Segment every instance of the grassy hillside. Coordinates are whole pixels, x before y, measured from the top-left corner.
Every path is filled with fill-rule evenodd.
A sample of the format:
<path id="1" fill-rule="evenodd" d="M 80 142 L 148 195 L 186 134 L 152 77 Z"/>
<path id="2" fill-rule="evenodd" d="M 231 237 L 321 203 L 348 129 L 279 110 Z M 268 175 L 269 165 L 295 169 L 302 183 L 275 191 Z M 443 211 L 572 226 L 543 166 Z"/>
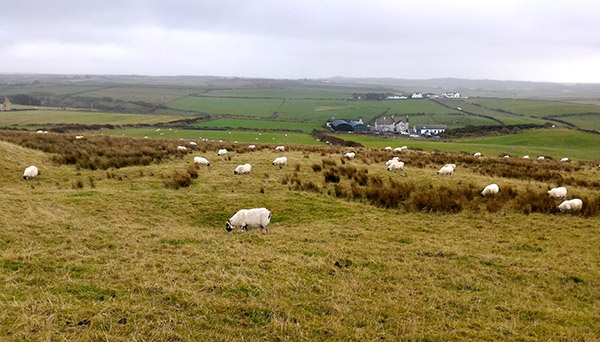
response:
<path id="1" fill-rule="evenodd" d="M 356 160 L 340 159 L 346 149 L 287 145 L 288 166 L 272 167 L 273 145 L 260 145 L 255 153 L 233 143 L 202 142 L 184 153 L 176 152 L 177 140 L 137 139 L 166 152 L 168 156 L 148 165 L 92 170 L 70 164 L 57 164 L 57 156 L 78 150 L 79 158 L 91 158 L 106 145 L 110 150 L 133 142 L 120 137 L 86 137 L 86 142 L 69 139 L 69 149 L 48 153 L 0 141 L 0 204 L 3 208 L 3 228 L 0 232 L 0 337 L 13 340 L 45 340 L 59 338 L 70 340 L 376 340 L 594 340 L 599 330 L 600 255 L 593 246 L 599 243 L 600 186 L 597 166 L 587 163 L 531 162 L 409 151 L 400 156 L 407 163 L 404 172 L 389 173 L 383 164 L 392 154 L 358 148 Z M 268 234 L 257 230 L 225 232 L 225 222 L 239 208 L 265 206 L 274 212 Z M 556 201 L 547 201 L 546 190 L 559 182 L 568 187 L 570 196 L 583 197 L 589 210 L 581 214 L 556 213 Z M 491 181 L 501 185 L 499 198 L 480 198 L 477 192 Z M 42 172 L 36 181 L 20 180 L 23 168 L 36 163 Z M 174 190 L 168 186 L 178 176 L 195 173 L 189 186 Z M 447 161 L 458 164 L 454 176 L 436 176 L 437 169 Z M 66 135 L 33 135 L 21 141 L 64 141 Z M 251 175 L 235 176 L 232 171 L 236 165 L 248 162 L 254 166 Z M 204 155 L 212 162 L 210 167 L 191 167 L 193 155 Z M 226 157 L 216 157 L 216 149 L 225 147 L 232 152 Z M 385 207 L 384 198 L 398 198 L 398 204 Z M 330 174 L 339 175 L 339 183 L 326 182 Z M 123 147 L 122 158 L 135 151 Z M 503 175 L 493 170 L 518 170 Z"/>

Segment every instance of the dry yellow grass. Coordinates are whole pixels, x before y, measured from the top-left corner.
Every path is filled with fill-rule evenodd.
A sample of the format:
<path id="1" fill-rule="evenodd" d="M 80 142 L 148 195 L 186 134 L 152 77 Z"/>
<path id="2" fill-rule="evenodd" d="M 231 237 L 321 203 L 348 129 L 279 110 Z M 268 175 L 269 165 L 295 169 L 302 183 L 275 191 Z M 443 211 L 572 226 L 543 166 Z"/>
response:
<path id="1" fill-rule="evenodd" d="M 293 145 L 287 154 L 290 164 L 281 168 L 269 164 L 279 154 L 267 149 L 251 153 L 230 153 L 230 158 L 216 157 L 216 149 L 197 154 L 209 157 L 211 167 L 200 167 L 192 186 L 173 190 L 165 188 L 164 181 L 173 170 L 186 170 L 196 152 L 155 164 L 100 171 L 53 165 L 51 155 L 0 142 L 0 204 L 3 208 L 0 247 L 0 337 L 9 340 L 129 341 L 236 340 L 392 340 L 423 341 L 472 340 L 595 340 L 600 333 L 599 223 L 598 218 L 567 214 L 524 214 L 507 206 L 494 213 L 487 212 L 485 200 L 476 198 L 458 214 L 430 214 L 399 209 L 382 209 L 361 201 L 343 200 L 327 193 L 334 185 L 324 183 L 322 172 L 314 172 L 311 166 L 328 157 L 341 166 L 342 149 L 309 151 Z M 473 166 L 460 165 L 453 177 L 435 176 L 439 165 L 432 163 L 417 167 L 408 163 L 405 172 L 392 174 L 395 180 L 413 182 L 417 187 L 466 186 L 482 187 L 492 181 L 518 191 L 545 191 L 550 183 L 480 175 Z M 240 208 L 264 206 L 274 212 L 268 234 L 257 230 L 225 232 L 225 221 Z M 367 167 L 371 176 L 379 175 L 386 183 L 389 175 L 372 150 L 358 150 L 364 158 L 345 162 L 345 166 Z M 312 181 L 322 192 L 296 191 L 282 181 L 295 175 L 304 182 Z M 42 173 L 36 181 L 22 181 L 22 169 L 36 163 Z M 593 181 L 598 173 L 586 164 L 572 176 Z M 233 168 L 248 161 L 254 166 L 250 175 L 234 176 Z M 599 189 L 569 186 L 570 193 L 594 197 Z"/>

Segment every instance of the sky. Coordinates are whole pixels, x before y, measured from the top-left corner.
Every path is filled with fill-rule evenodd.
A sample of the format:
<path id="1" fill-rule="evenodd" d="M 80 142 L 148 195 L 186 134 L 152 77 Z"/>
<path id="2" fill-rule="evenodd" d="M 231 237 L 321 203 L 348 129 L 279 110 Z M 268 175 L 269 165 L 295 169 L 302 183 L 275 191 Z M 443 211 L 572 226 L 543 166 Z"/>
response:
<path id="1" fill-rule="evenodd" d="M 581 83 L 600 83 L 600 0 L 547 0 L 442 0 L 405 1 L 401 0 L 295 0 L 172 0 L 168 1 L 150 0 L 72 0 L 0 0 L 2 11 L 0 23 L 0 73 L 92 74 L 169 76 L 186 75 L 291 79 L 341 77 L 386 77 L 411 79 L 456 78 Z"/>

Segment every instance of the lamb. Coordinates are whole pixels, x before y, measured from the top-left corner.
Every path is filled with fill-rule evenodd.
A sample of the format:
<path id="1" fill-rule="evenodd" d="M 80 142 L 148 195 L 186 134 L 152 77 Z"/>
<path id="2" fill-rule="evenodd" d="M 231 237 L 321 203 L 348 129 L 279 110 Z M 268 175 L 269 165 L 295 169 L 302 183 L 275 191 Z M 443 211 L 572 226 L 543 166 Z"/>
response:
<path id="1" fill-rule="evenodd" d="M 356 153 L 354 152 L 349 152 L 345 154 L 344 157 L 349 159 L 353 159 L 356 155 Z"/>
<path id="2" fill-rule="evenodd" d="M 184 146 L 177 146 L 177 150 L 180 151 L 185 151 L 188 149 Z"/>
<path id="3" fill-rule="evenodd" d="M 219 155 L 217 156 L 222 156 L 227 155 L 228 151 L 225 149 L 219 149 L 217 154 Z"/>
<path id="4" fill-rule="evenodd" d="M 558 199 L 566 197 L 567 193 L 567 189 L 564 187 L 556 187 L 558 188 L 554 188 L 548 191 L 548 195 L 552 198 L 554 198 Z"/>
<path id="5" fill-rule="evenodd" d="M 23 176 L 23 180 L 36 179 L 39 174 L 38 168 L 37 167 L 32 165 L 32 166 L 27 167 L 24 171 Z"/>
<path id="6" fill-rule="evenodd" d="M 583 204 L 581 199 L 575 198 L 576 199 L 567 200 L 563 201 L 558 207 L 558 208 L 561 212 L 568 211 L 578 211 L 582 209 Z"/>
<path id="7" fill-rule="evenodd" d="M 285 147 L 280 145 L 280 146 L 275 147 L 275 151 L 282 152 L 285 150 Z"/>
<path id="8" fill-rule="evenodd" d="M 272 163 L 272 165 L 276 166 L 277 165 L 282 166 L 287 164 L 287 157 L 277 157 L 279 158 L 275 158 L 275 159 Z"/>
<path id="9" fill-rule="evenodd" d="M 499 191 L 499 187 L 497 184 L 493 183 L 491 184 L 486 186 L 481 193 L 481 196 L 485 197 L 487 195 L 496 195 Z"/>
<path id="10" fill-rule="evenodd" d="M 456 169 L 456 165 L 454 164 L 446 164 L 436 173 L 439 175 L 452 175 L 455 169 Z"/>
<path id="11" fill-rule="evenodd" d="M 402 171 L 404 166 L 404 162 L 398 160 L 394 160 L 388 167 L 388 171 L 394 171 L 398 170 Z"/>
<path id="12" fill-rule="evenodd" d="M 234 173 L 234 174 L 238 175 L 239 174 L 249 174 L 251 170 L 251 164 L 242 164 L 244 165 L 239 165 L 235 168 Z"/>
<path id="13" fill-rule="evenodd" d="M 473 157 L 477 158 L 482 157 L 482 156 L 481 152 L 475 152 L 473 155 Z"/>
<path id="14" fill-rule="evenodd" d="M 193 158 L 194 164 L 204 165 L 206 166 L 210 166 L 210 162 L 205 158 L 203 157 L 197 156 Z"/>
<path id="15" fill-rule="evenodd" d="M 228 220 L 226 224 L 226 230 L 229 232 L 233 230 L 236 226 L 240 226 L 242 230 L 247 230 L 248 227 L 259 227 L 266 232 L 268 232 L 268 227 L 272 214 L 268 209 L 264 208 L 253 208 L 251 209 L 241 209 Z"/>

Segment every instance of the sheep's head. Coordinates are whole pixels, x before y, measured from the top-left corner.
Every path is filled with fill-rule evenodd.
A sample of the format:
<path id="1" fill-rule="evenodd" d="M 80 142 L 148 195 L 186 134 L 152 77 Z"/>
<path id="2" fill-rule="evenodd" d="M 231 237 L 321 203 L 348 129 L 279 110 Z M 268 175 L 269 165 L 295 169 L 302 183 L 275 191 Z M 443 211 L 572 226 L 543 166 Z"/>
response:
<path id="1" fill-rule="evenodd" d="M 226 230 L 229 232 L 233 230 L 233 225 L 232 227 L 231 223 L 229 219 L 226 224 Z"/>

